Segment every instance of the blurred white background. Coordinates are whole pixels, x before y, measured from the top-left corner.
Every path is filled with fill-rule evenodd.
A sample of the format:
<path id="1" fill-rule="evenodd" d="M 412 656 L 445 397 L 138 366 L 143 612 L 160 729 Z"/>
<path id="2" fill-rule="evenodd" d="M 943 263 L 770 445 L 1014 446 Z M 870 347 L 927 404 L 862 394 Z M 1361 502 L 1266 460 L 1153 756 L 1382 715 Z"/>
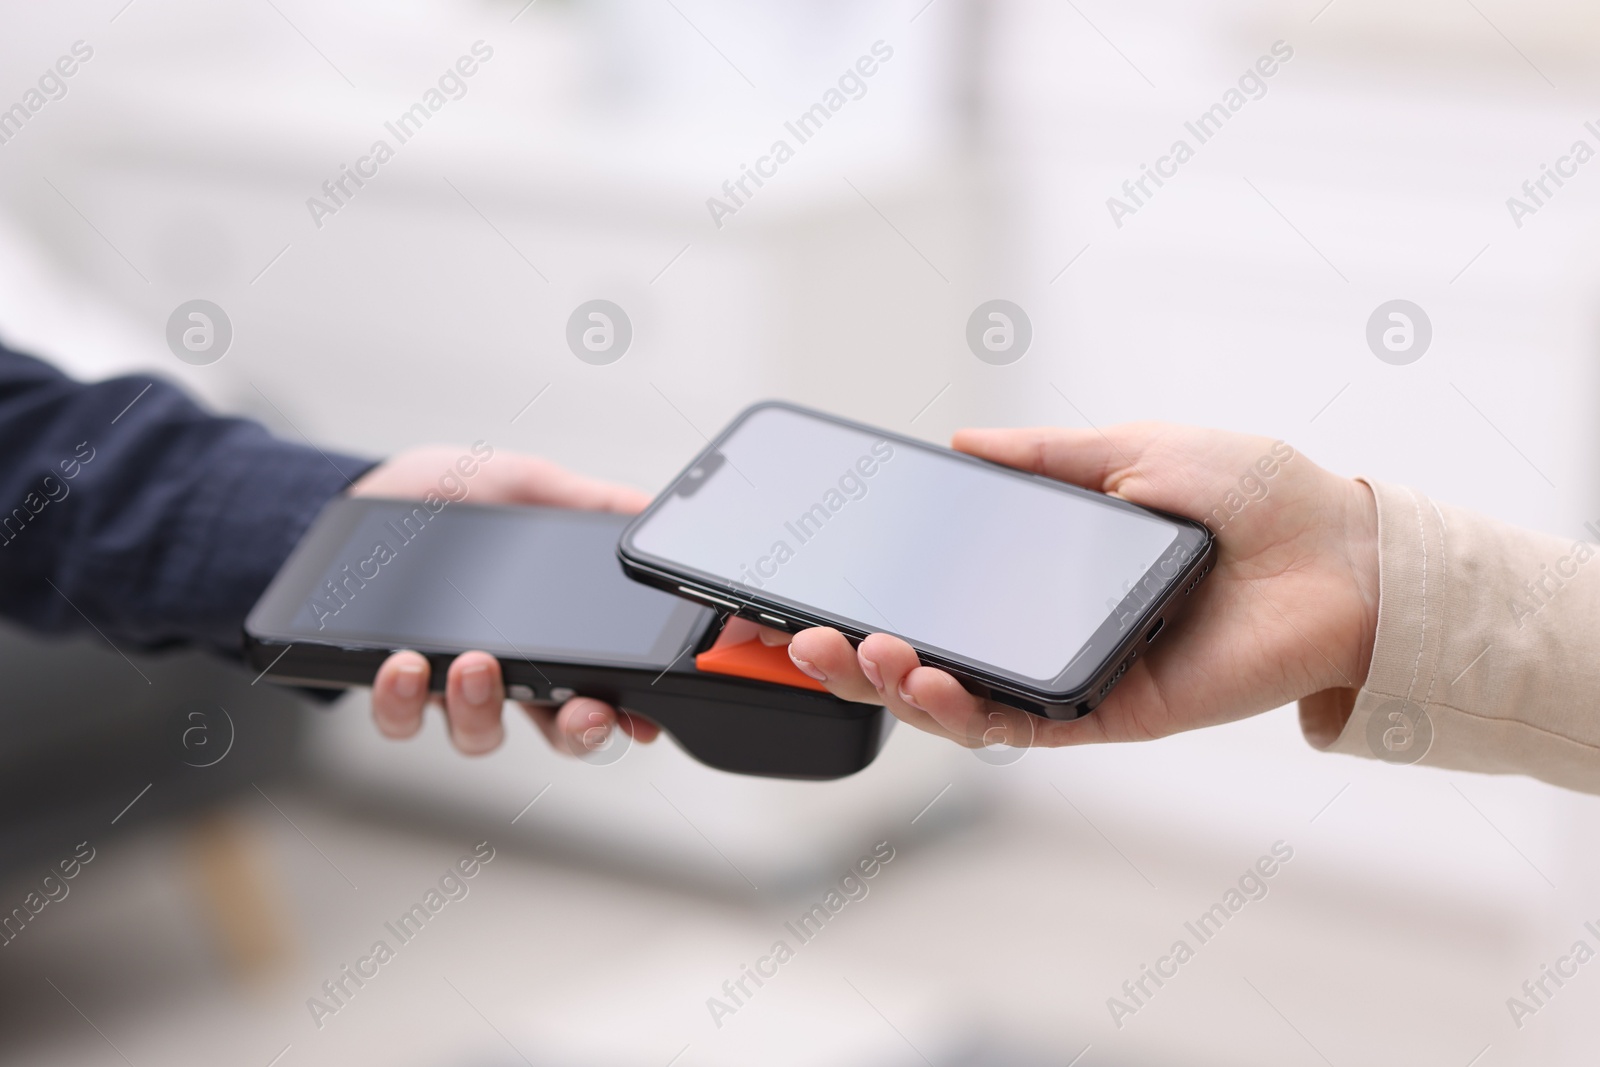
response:
<path id="1" fill-rule="evenodd" d="M 1515 523 L 1573 537 L 1600 514 L 1595 366 L 1600 164 L 1584 168 L 1519 229 L 1505 203 L 1600 118 L 1594 64 L 1600 13 L 1578 0 L 1219 0 L 1208 5 L 1071 1 L 392 0 L 12 2 L 0 9 L 0 108 L 81 39 L 94 57 L 0 149 L 0 336 L 86 376 L 152 369 L 285 435 L 374 456 L 414 443 L 484 439 L 655 491 L 742 405 L 777 395 L 939 441 L 960 425 L 1178 420 L 1270 434 L 1337 471 L 1399 482 Z M 1315 753 L 1301 739 L 1292 710 L 1136 748 L 1036 751 L 1006 767 L 902 729 L 871 768 L 837 784 L 750 781 L 702 768 L 666 741 L 604 768 L 558 759 L 521 728 L 497 755 L 471 763 L 450 752 L 438 723 L 408 746 L 381 742 L 355 694 L 317 722 L 315 780 L 277 799 L 294 824 L 255 797 L 233 812 L 257 842 L 290 950 L 279 968 L 241 977 L 208 946 L 176 830 L 139 828 L 107 842 L 94 880 L 0 960 L 17 1001 L 0 1007 L 0 1060 L 38 1064 L 918 1064 L 1591 1064 L 1600 977 L 1585 970 L 1519 1030 L 1505 1002 L 1600 919 L 1600 804 L 1535 782 L 1401 768 Z M 478 839 L 500 855 L 435 924 L 319 1031 L 304 1003 Z M 871 889 L 719 1029 L 705 1003 L 880 840 L 897 852 Z M 1279 839 L 1295 854 L 1272 884 L 1138 1014 L 1115 1026 L 1106 1004 Z M 479 39 L 494 57 L 339 213 L 315 227 L 305 203 Z M 1105 203 L 1280 40 L 1294 57 L 1147 205 L 1116 227 Z M 705 204 L 880 40 L 894 50 L 867 87 L 720 229 Z M 634 322 L 633 348 L 610 367 L 581 363 L 564 346 L 566 316 L 593 297 L 617 301 Z M 190 368 L 165 348 L 167 315 L 197 296 L 227 309 L 236 339 L 220 363 Z M 1000 296 L 1027 309 L 1033 349 L 1009 367 L 975 360 L 962 334 L 976 304 Z M 1433 346 L 1411 366 L 1380 363 L 1363 336 L 1373 309 L 1401 297 L 1431 316 Z"/>

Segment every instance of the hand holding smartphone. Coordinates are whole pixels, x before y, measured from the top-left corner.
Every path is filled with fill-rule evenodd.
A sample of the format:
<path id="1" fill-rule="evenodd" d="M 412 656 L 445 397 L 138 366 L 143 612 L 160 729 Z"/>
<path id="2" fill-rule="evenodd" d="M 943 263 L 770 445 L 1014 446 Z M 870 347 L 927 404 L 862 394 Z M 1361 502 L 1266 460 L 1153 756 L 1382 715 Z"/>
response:
<path id="1" fill-rule="evenodd" d="M 1143 423 L 1079 429 L 1049 427 L 958 431 L 952 445 L 968 454 L 1169 511 L 1203 517 L 1225 542 L 1226 554 L 1193 596 L 1182 623 L 1162 630 L 1157 649 L 1139 659 L 1093 713 L 1068 722 L 1042 719 L 971 694 L 946 672 L 919 664 L 915 650 L 891 634 L 874 634 L 854 647 L 837 631 L 815 628 L 794 636 L 790 652 L 828 677 L 827 689 L 846 700 L 877 700 L 910 725 L 969 746 L 1051 746 L 1141 741 L 1233 721 L 1299 701 L 1299 722 L 1312 746 L 1325 747 L 1339 738 L 1374 655 L 1379 602 L 1378 521 L 1373 491 L 1364 483 L 1326 471 L 1281 440 L 1196 427 Z"/>
<path id="2" fill-rule="evenodd" d="M 923 665 L 942 668 L 980 698 L 1054 718 L 1073 718 L 1095 708 L 1175 616 L 1211 564 L 1214 541 L 1201 523 L 793 405 L 766 402 L 746 410 L 625 530 L 618 552 L 631 577 L 789 632 L 826 626 L 857 642 L 882 631 L 903 637 Z"/>

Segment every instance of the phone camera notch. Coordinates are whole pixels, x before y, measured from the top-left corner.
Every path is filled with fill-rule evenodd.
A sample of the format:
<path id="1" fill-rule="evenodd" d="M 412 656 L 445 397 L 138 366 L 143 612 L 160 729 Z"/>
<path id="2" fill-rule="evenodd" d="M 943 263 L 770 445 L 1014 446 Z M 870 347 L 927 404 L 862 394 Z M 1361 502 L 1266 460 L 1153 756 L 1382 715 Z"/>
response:
<path id="1" fill-rule="evenodd" d="M 692 497 L 727 460 L 719 451 L 710 451 L 703 456 L 686 474 L 680 481 L 675 494 L 684 498 Z"/>

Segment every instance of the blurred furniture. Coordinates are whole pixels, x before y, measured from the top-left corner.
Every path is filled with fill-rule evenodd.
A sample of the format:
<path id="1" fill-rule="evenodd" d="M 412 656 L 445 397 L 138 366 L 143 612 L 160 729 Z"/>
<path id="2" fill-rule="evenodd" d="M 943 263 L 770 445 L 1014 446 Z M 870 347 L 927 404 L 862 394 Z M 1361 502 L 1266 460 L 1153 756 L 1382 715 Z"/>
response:
<path id="1" fill-rule="evenodd" d="M 200 652 L 122 655 L 97 636 L 45 640 L 0 626 L 0 673 L 8 687 L 0 719 L 0 876 L 28 877 L 68 855 L 85 839 L 100 852 L 132 827 L 160 819 L 189 819 L 189 876 L 194 878 L 219 955 L 236 973 L 257 971 L 285 954 L 284 924 L 253 839 L 234 817 L 213 812 L 226 799 L 290 772 L 298 763 L 306 700 L 293 691 L 253 682 L 244 668 Z"/>

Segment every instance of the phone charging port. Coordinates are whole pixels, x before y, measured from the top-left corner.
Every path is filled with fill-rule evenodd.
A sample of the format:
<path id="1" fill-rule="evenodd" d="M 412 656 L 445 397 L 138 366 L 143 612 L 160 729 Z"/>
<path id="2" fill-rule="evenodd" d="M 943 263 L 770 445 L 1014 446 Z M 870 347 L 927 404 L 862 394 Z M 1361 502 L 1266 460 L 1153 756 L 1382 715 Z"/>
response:
<path id="1" fill-rule="evenodd" d="M 1145 639 L 1147 644 L 1153 641 L 1160 632 L 1164 626 L 1164 617 L 1158 618 L 1147 633 Z"/>

